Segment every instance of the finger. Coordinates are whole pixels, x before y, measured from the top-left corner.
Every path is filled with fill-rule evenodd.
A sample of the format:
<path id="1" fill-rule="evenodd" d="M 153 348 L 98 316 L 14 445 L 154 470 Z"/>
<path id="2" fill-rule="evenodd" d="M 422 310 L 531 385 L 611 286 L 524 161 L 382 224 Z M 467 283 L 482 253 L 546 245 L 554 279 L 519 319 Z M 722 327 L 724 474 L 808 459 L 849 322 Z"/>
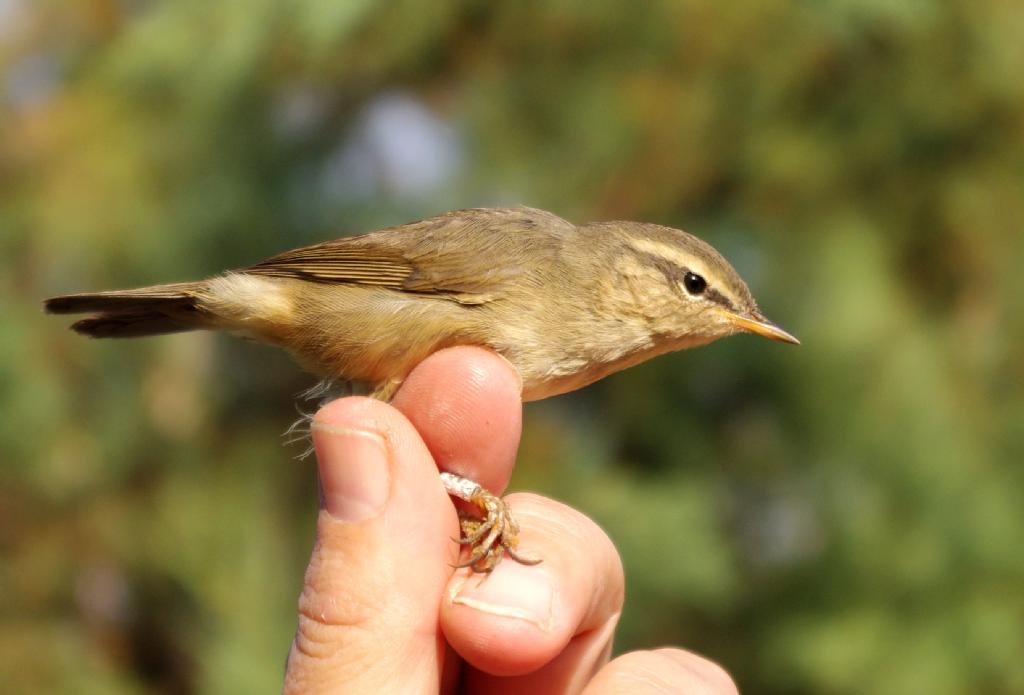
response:
<path id="1" fill-rule="evenodd" d="M 384 403 L 364 398 L 347 398 L 327 404 L 313 419 L 313 438 L 318 460 L 322 491 L 316 541 L 299 604 L 299 625 L 288 663 L 285 692 L 393 692 L 437 690 L 446 646 L 437 629 L 439 605 L 455 554 L 449 538 L 457 532 L 457 522 L 437 475 L 436 465 L 416 431 L 402 414 Z"/>
<path id="2" fill-rule="evenodd" d="M 393 400 L 393 405 L 405 414 L 420 433 L 440 468 L 466 477 L 499 494 L 507 486 L 515 459 L 521 431 L 521 383 L 515 370 L 507 361 L 494 353 L 477 347 L 461 346 L 443 350 L 431 355 L 410 373 Z"/>
<path id="3" fill-rule="evenodd" d="M 667 648 L 650 651 L 633 652 L 618 657 L 602 668 L 583 691 L 583 695 L 608 695 L 617 694 L 660 695 L 684 693 L 698 695 L 738 695 L 738 690 L 730 676 L 717 664 L 697 655 L 680 649 Z"/>
<path id="4" fill-rule="evenodd" d="M 505 559 L 482 581 L 478 575 L 456 574 L 449 585 L 441 615 L 443 631 L 452 647 L 472 666 L 463 674 L 468 692 L 491 693 L 510 692 L 514 687 L 534 694 L 572 691 L 569 686 L 581 671 L 588 677 L 606 661 L 611 638 L 623 601 L 623 573 L 620 559 L 610 540 L 594 522 L 563 504 L 531 494 L 513 494 L 507 498 L 521 527 L 522 545 L 544 559 L 540 565 L 527 566 Z"/>

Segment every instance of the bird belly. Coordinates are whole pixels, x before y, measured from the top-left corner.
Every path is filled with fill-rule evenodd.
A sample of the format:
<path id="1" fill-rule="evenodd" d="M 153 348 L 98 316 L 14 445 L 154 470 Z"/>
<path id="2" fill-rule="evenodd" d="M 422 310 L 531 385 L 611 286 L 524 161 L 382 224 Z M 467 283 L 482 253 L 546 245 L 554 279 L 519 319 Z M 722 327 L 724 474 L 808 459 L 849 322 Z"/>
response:
<path id="1" fill-rule="evenodd" d="M 304 367 L 326 378 L 364 382 L 374 391 L 389 383 L 398 383 L 421 361 L 435 351 L 457 344 L 486 344 L 479 337 L 470 309 L 445 299 L 406 295 L 384 289 L 360 287 L 325 287 L 303 288 L 295 303 L 295 317 L 289 330 L 273 340 L 289 350 Z"/>

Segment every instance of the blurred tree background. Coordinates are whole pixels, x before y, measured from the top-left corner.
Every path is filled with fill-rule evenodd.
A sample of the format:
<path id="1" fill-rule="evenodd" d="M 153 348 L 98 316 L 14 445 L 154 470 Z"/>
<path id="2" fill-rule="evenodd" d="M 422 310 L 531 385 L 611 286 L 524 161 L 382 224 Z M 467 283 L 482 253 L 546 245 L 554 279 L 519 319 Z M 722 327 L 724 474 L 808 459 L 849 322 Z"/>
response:
<path id="1" fill-rule="evenodd" d="M 1024 693 L 1024 233 L 1024 4 L 1010 0 L 698 1 L 268 0 L 0 0 L 0 676 L 6 692 L 132 693 L 277 692 L 315 515 L 315 469 L 282 445 L 281 433 L 294 418 L 295 394 L 313 382 L 273 349 L 205 333 L 129 342 L 86 342 L 40 311 L 40 299 L 54 294 L 197 278 L 299 245 L 470 206 L 523 203 L 552 210 L 572 220 L 635 219 L 686 228 L 713 242 L 740 269 L 768 314 L 805 341 L 795 350 L 746 336 L 653 361 L 576 394 L 529 406 L 516 486 L 555 495 L 597 518 L 621 548 L 627 567 L 627 603 L 617 650 L 678 643 L 723 663 L 747 693 Z"/>

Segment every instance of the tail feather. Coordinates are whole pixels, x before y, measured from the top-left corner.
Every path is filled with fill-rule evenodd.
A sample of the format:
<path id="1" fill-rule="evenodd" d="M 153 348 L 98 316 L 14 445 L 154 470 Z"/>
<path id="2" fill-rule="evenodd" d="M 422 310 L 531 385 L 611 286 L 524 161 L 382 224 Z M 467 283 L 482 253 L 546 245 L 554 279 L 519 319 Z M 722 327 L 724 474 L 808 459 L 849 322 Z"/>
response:
<path id="1" fill-rule="evenodd" d="M 70 327 L 77 333 L 97 338 L 125 338 L 167 334 L 194 330 L 201 327 L 198 323 L 190 323 L 180 319 L 157 312 L 143 313 L 126 313 L 121 312 L 103 314 L 77 321 Z"/>
<path id="2" fill-rule="evenodd" d="M 95 313 L 97 315 L 75 322 L 71 328 L 79 333 L 94 337 L 136 337 L 188 331 L 204 327 L 204 312 L 199 304 L 203 283 L 180 283 L 126 290 L 67 295 L 50 298 L 44 301 L 45 311 L 56 314 Z"/>
<path id="3" fill-rule="evenodd" d="M 136 289 L 65 295 L 51 298 L 44 301 L 44 307 L 47 313 L 60 314 L 67 314 L 91 312 L 135 312 L 144 308 L 168 308 L 175 305 L 195 304 L 197 293 L 202 289 L 202 283 L 193 282 L 150 286 Z"/>

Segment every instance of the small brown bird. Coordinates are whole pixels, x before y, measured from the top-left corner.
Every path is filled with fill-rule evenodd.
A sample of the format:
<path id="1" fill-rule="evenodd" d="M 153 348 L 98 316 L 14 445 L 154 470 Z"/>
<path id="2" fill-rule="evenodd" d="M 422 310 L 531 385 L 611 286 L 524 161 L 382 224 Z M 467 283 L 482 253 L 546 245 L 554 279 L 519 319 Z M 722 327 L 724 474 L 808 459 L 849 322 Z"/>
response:
<path id="1" fill-rule="evenodd" d="M 137 289 L 58 296 L 45 301 L 47 312 L 95 314 L 72 325 L 73 330 L 92 337 L 135 337 L 201 329 L 225 329 L 285 348 L 306 368 L 326 378 L 347 381 L 376 398 L 389 400 L 412 368 L 431 353 L 453 345 L 481 345 L 502 354 L 521 374 L 524 400 L 536 400 L 581 388 L 607 375 L 666 352 L 699 346 L 741 331 L 795 344 L 800 341 L 763 317 L 745 283 L 723 257 L 709 245 L 688 233 L 659 225 L 630 222 L 605 222 L 576 226 L 548 212 L 528 208 L 459 210 L 421 221 L 289 251 L 255 265 L 197 282 L 159 285 Z M 463 543 L 471 547 L 464 565 L 488 573 L 505 553 L 524 563 L 537 562 L 516 552 L 518 528 L 503 501 L 467 478 L 441 473 L 447 492 L 481 507 L 484 517 L 462 519 Z"/>

